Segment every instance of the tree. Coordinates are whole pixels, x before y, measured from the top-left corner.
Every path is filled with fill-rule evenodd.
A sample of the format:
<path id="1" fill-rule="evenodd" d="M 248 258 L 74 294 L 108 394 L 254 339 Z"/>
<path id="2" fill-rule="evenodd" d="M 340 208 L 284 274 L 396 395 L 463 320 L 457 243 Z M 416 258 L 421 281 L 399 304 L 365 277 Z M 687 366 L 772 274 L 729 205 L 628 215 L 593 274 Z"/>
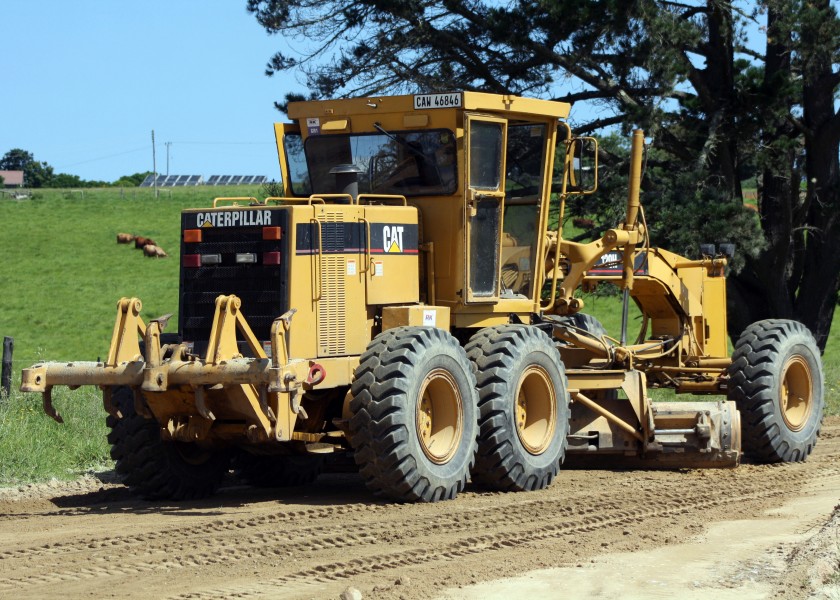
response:
<path id="1" fill-rule="evenodd" d="M 5 170 L 20 170 L 24 171 L 24 182 L 26 186 L 35 188 L 48 187 L 53 177 L 53 168 L 45 162 L 39 162 L 35 160 L 33 154 L 22 149 L 16 148 L 7 152 L 0 161 L 0 169 Z"/>
<path id="2" fill-rule="evenodd" d="M 24 170 L 28 164 L 34 161 L 34 156 L 30 152 L 17 148 L 7 152 L 0 161 L 0 169 L 5 170 L 15 170 L 19 171 Z"/>
<path id="3" fill-rule="evenodd" d="M 148 172 L 137 173 L 130 175 L 124 175 L 112 185 L 119 187 L 138 187 L 148 175 L 152 175 L 152 171 L 146 171 Z"/>
<path id="4" fill-rule="evenodd" d="M 840 20 L 829 0 L 760 0 L 752 3 L 715 0 L 513 0 L 507 3 L 477 0 L 248 0 L 247 7 L 269 32 L 307 41 L 308 54 L 276 53 L 267 64 L 267 75 L 296 68 L 304 74 L 312 97 L 369 95 L 381 92 L 462 89 L 534 95 L 595 105 L 597 112 L 576 111 L 594 116 L 576 125 L 579 133 L 590 133 L 608 126 L 642 126 L 652 138 L 644 191 L 654 240 L 691 255 L 697 242 L 736 241 L 739 252 L 730 285 L 730 333 L 737 335 L 749 322 L 773 316 L 798 318 L 813 331 L 822 349 L 827 338 L 840 285 L 840 255 L 829 246 L 840 234 L 840 165 L 840 119 L 834 103 L 840 84 Z M 742 181 L 752 177 L 758 182 L 758 216 L 743 209 Z M 613 166 L 620 166 L 622 156 L 614 154 Z"/>

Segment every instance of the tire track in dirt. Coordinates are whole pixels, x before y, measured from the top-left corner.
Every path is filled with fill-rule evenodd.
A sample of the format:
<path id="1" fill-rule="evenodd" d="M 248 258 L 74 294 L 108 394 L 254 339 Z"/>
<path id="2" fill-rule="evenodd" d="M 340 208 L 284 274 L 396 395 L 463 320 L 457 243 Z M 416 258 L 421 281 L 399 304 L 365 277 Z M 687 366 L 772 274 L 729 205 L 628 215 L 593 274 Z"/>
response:
<path id="1" fill-rule="evenodd" d="M 167 572 L 190 573 L 197 589 L 173 597 L 198 599 L 233 595 L 251 597 L 269 595 L 281 585 L 288 592 L 363 574 L 387 574 L 418 563 L 433 566 L 436 562 L 531 545 L 580 534 L 602 531 L 655 519 L 672 518 L 739 504 L 755 506 L 791 494 L 809 483 L 833 482 L 840 478 L 840 436 L 833 431 L 823 437 L 809 462 L 785 465 L 747 466 L 731 471 L 679 471 L 654 474 L 648 471 L 571 471 L 547 490 L 531 494 L 510 494 L 468 491 L 452 503 L 433 505 L 403 505 L 360 503 L 290 509 L 268 500 L 236 508 L 247 512 L 219 519 L 207 517 L 196 523 L 160 529 L 154 511 L 142 516 L 144 529 L 135 534 L 80 535 L 77 530 L 54 542 L 8 549 L 0 552 L 0 594 L 15 589 L 32 597 L 44 595 L 64 583 L 83 582 L 91 589 L 107 590 L 123 580 Z M 231 584 L 219 587 L 201 575 L 256 562 L 274 565 L 271 579 L 252 584 L 237 584 L 242 577 L 230 577 Z M 45 511 L 46 522 L 76 519 L 58 511 Z M 119 523 L 138 515 L 105 515 L 117 521 L 107 531 L 119 530 Z M 339 493 L 328 497 L 329 502 L 342 502 Z M 379 548 L 383 546 L 394 549 L 385 554 Z M 352 554 L 353 560 L 335 560 Z"/>
<path id="2" fill-rule="evenodd" d="M 236 531 L 251 527 L 270 526 L 307 519 L 325 520 L 332 518 L 344 518 L 356 512 L 388 509 L 385 505 L 354 504 L 315 509 L 295 510 L 287 512 L 267 514 L 248 518 L 244 520 L 240 517 L 214 520 L 197 525 L 150 532 L 137 535 L 121 536 L 94 537 L 61 543 L 49 544 L 0 552 L 0 560 L 17 558 L 46 557 L 52 555 L 65 554 L 75 551 L 85 551 L 102 548 L 112 551 L 122 551 L 140 545 L 163 541 L 169 545 L 173 538 L 192 538 L 206 534 L 208 527 L 216 531 Z M 46 513 L 50 516 L 67 516 L 61 511 Z"/>
<path id="3" fill-rule="evenodd" d="M 359 558 L 348 561 L 320 565 L 253 585 L 225 587 L 197 593 L 193 592 L 171 597 L 178 600 L 204 600 L 208 598 L 231 597 L 243 598 L 268 596 L 280 586 L 287 591 L 289 584 L 303 590 L 314 583 L 323 583 L 348 579 L 356 575 L 376 573 L 439 560 L 450 560 L 504 548 L 515 548 L 548 539 L 594 532 L 600 529 L 637 523 L 648 519 L 677 516 L 693 512 L 740 503 L 779 497 L 786 494 L 787 489 L 761 490 L 721 497 L 712 493 L 700 498 L 691 499 L 670 497 L 665 505 L 642 509 L 630 510 L 598 504 L 598 514 L 502 533 L 469 537 L 436 549 L 418 549 Z M 836 469 L 825 477 L 840 477 L 840 472 Z M 533 523 L 533 515 L 528 522 Z"/>
<path id="4" fill-rule="evenodd" d="M 423 517 L 398 522 L 352 523 L 343 527 L 329 526 L 304 527 L 293 531 L 257 532 L 241 535 L 245 530 L 297 519 L 302 514 L 309 516 L 327 512 L 333 517 L 351 511 L 298 511 L 268 518 L 264 516 L 243 521 L 210 522 L 210 529 L 240 533 L 233 539 L 229 536 L 207 535 L 207 527 L 195 526 L 178 531 L 126 538 L 115 538 L 46 548 L 48 555 L 62 555 L 62 569 L 27 577 L 0 580 L 0 590 L 30 586 L 151 572 L 161 568 L 178 569 L 211 567 L 245 560 L 317 553 L 329 549 L 346 549 L 375 545 L 384 534 L 399 528 L 398 539 L 412 539 L 431 527 L 453 534 L 483 530 L 503 519 L 508 532 L 491 536 L 468 537 L 442 552 L 413 551 L 387 559 L 378 555 L 361 562 L 321 565 L 272 581 L 269 585 L 306 581 L 328 581 L 362 572 L 378 571 L 441 558 L 453 558 L 501 546 L 511 547 L 550 537 L 591 532 L 598 529 L 740 502 L 747 502 L 786 494 L 784 487 L 769 493 L 765 490 L 722 496 L 719 488 L 687 502 L 684 493 L 668 492 L 666 483 L 632 497 L 641 505 L 660 503 L 648 509 L 627 510 L 628 498 L 615 498 L 614 491 L 602 493 L 603 498 L 590 498 L 590 506 L 560 505 L 554 500 L 535 500 L 495 508 L 461 511 L 455 516 L 443 515 L 431 522 Z M 43 556 L 44 547 L 3 553 L 0 558 L 30 559 Z M 784 474 L 788 485 L 797 485 L 814 474 Z M 552 524 L 531 530 L 520 528 L 533 523 L 535 514 Z M 83 554 L 79 566 L 66 555 L 69 549 Z M 840 469 L 834 469 L 823 476 L 840 476 Z M 119 565 L 113 563 L 112 554 L 123 556 Z M 742 487 L 743 481 L 729 483 L 732 489 Z M 205 533 L 199 539 L 194 539 L 200 529 Z M 197 545 L 206 550 L 194 551 Z"/>

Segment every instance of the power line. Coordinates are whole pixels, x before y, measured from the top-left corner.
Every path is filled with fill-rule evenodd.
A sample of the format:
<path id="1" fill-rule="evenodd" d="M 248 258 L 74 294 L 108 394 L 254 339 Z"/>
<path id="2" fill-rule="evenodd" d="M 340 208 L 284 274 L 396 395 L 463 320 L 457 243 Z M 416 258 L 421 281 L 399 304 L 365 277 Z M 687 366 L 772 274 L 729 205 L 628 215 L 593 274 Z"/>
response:
<path id="1" fill-rule="evenodd" d="M 76 162 L 55 167 L 57 169 L 64 169 L 75 166 L 108 159 L 133 153 L 141 151 L 147 151 L 149 146 L 144 146 L 142 147 L 108 155 Z"/>
<path id="2" fill-rule="evenodd" d="M 274 145 L 274 142 L 226 142 L 218 141 L 220 142 L 204 141 L 174 141 L 173 143 L 183 144 L 190 145 Z"/>

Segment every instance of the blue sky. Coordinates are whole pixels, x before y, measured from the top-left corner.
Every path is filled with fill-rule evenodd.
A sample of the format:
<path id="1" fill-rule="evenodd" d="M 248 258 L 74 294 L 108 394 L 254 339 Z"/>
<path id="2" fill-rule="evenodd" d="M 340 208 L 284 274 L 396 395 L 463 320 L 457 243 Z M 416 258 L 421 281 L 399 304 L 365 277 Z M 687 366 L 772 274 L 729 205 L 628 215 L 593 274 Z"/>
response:
<path id="1" fill-rule="evenodd" d="M 272 124 L 285 118 L 272 105 L 290 91 L 304 91 L 291 75 L 265 77 L 264 67 L 273 52 L 284 48 L 282 39 L 268 35 L 245 9 L 245 1 L 151 0 L 124 2 L 113 0 L 3 0 L 0 12 L 0 51 L 5 79 L 0 87 L 0 155 L 15 147 L 31 151 L 37 160 L 48 162 L 56 171 L 78 175 L 84 179 L 114 181 L 123 175 L 152 170 L 151 130 L 155 130 L 158 172 L 166 173 L 166 142 L 172 142 L 169 151 L 169 174 L 204 175 L 261 175 L 280 179 Z"/>

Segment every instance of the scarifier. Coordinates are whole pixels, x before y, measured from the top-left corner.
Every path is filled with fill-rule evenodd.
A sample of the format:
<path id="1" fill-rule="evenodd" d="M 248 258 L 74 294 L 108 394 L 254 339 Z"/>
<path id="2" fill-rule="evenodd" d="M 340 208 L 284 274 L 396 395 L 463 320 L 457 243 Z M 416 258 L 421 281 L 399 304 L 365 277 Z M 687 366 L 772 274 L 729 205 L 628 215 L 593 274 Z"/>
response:
<path id="1" fill-rule="evenodd" d="M 574 136 L 566 122 L 570 104 L 504 95 L 462 92 L 289 103 L 290 124 L 274 125 L 284 190 L 282 198 L 217 198 L 211 207 L 183 211 L 178 334 L 163 334 L 166 318 L 144 321 L 139 298 L 121 298 L 108 357 L 104 362 L 40 363 L 24 370 L 22 390 L 43 393 L 46 412 L 59 419 L 50 399 L 54 385 L 101 387 L 117 470 L 131 489 L 147 498 L 195 498 L 212 494 L 230 468 L 255 486 L 310 483 L 325 466 L 351 455 L 371 491 L 402 502 L 452 499 L 470 480 L 494 490 L 535 490 L 549 486 L 565 460 L 591 457 L 608 465 L 632 463 L 654 467 L 735 467 L 743 455 L 762 462 L 804 461 L 817 441 L 823 408 L 823 372 L 819 353 L 811 334 L 798 322 L 770 319 L 750 325 L 727 354 L 725 272 L 730 246 L 709 247 L 694 261 L 650 245 L 639 197 L 644 141 L 641 130 L 633 135 L 629 191 L 624 221 L 589 244 L 563 239 L 565 203 L 597 190 L 598 151 L 595 139 Z M 623 291 L 623 318 L 619 337 L 609 337 L 577 292 L 604 284 L 616 285 Z M 678 393 L 718 395 L 705 402 L 654 402 L 650 388 L 672 388 Z M 633 301 L 644 318 L 636 339 L 628 343 L 628 304 Z"/>

